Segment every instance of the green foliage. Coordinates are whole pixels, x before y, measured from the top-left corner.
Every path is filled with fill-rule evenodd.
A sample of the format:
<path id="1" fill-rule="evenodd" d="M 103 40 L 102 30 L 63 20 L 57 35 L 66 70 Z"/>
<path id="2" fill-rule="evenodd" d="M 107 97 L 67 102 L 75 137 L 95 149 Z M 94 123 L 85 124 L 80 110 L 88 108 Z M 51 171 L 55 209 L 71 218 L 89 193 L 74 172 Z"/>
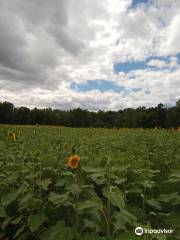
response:
<path id="1" fill-rule="evenodd" d="M 88 200 L 82 202 L 78 202 L 77 209 L 79 212 L 86 211 L 90 211 L 91 209 L 95 209 L 97 210 L 101 208 L 102 207 L 102 203 L 100 199 L 96 197 L 93 197 Z"/>
<path id="2" fill-rule="evenodd" d="M 28 218 L 28 225 L 31 231 L 34 232 L 39 229 L 39 227 L 43 224 L 46 219 L 46 218 L 43 212 L 35 215 L 30 215 Z"/>
<path id="3" fill-rule="evenodd" d="M 66 227 L 64 221 L 58 221 L 55 225 L 51 227 L 40 236 L 40 240 L 72 240 L 74 238 L 74 234 L 73 229 Z"/>
<path id="4" fill-rule="evenodd" d="M 4 218 L 7 217 L 6 213 L 5 208 L 0 206 L 0 218 Z"/>
<path id="5" fill-rule="evenodd" d="M 180 234 L 179 221 L 180 190 L 179 186 L 180 176 L 179 172 L 180 148 L 180 137 L 179 132 L 163 130 L 121 129 L 75 129 L 60 127 L 22 126 L 15 126 L 2 125 L 0 131 L 0 239 L 35 240 L 35 239 L 46 240 L 132 240 L 140 239 L 133 233 L 137 225 L 151 229 L 174 229 L 174 233 L 170 235 L 161 234 L 145 235 L 147 240 L 177 240 Z M 67 165 L 68 157 L 75 153 L 81 157 L 79 169 L 69 169 Z M 7 135 L 11 132 L 16 134 L 16 141 Z"/>
<path id="6" fill-rule="evenodd" d="M 159 104 L 155 107 L 145 108 L 147 107 L 139 107 L 135 109 L 131 108 L 127 108 L 122 110 L 116 111 L 102 111 L 94 112 L 83 110 L 79 108 L 68 111 L 57 110 L 52 110 L 51 108 L 39 109 L 35 108 L 33 109 L 29 109 L 25 107 L 16 108 L 12 103 L 6 102 L 0 103 L 0 123 L 9 124 L 30 124 L 53 125 L 57 125 L 69 127 L 101 127 L 114 128 L 112 127 L 121 128 L 123 127 L 128 128 L 136 128 L 141 127 L 146 128 L 161 127 L 163 128 L 180 127 L 180 99 L 175 106 L 170 107 L 166 108 L 163 104 Z M 36 131 L 34 131 L 34 135 L 37 135 Z"/>

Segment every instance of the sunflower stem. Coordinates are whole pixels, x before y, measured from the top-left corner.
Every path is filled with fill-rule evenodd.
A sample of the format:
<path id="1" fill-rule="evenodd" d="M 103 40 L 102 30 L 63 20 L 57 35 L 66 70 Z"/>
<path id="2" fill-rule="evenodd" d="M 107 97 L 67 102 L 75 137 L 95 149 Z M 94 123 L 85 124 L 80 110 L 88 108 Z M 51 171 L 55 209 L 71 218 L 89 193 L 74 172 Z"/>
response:
<path id="1" fill-rule="evenodd" d="M 79 216 L 77 207 L 78 207 L 79 198 L 79 194 L 78 192 L 76 196 L 75 211 L 75 238 L 78 240 L 79 232 Z M 79 188 L 80 186 L 80 167 L 79 167 L 76 172 L 76 183 L 78 186 Z"/>
<path id="2" fill-rule="evenodd" d="M 111 216 L 111 208 L 110 199 L 108 196 L 107 201 L 107 238 L 108 240 L 110 236 L 110 232 Z M 108 159 L 107 164 L 107 187 L 109 195 L 110 193 L 110 183 L 111 185 L 110 180 L 110 163 Z"/>
<path id="3" fill-rule="evenodd" d="M 78 228 L 79 222 L 79 218 L 78 213 L 76 208 L 75 213 L 75 236 L 77 240 L 78 238 Z"/>

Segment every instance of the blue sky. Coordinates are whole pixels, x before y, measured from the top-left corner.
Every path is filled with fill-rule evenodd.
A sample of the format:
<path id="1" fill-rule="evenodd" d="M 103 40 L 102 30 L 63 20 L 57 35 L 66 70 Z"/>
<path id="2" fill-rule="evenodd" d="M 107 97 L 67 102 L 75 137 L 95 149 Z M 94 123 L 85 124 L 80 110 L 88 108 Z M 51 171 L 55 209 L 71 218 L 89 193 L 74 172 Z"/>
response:
<path id="1" fill-rule="evenodd" d="M 146 69 L 149 68 L 148 63 L 148 62 L 152 60 L 156 60 L 165 61 L 163 62 L 167 63 L 171 60 L 170 59 L 172 56 L 159 57 L 155 56 L 153 57 L 149 57 L 144 61 L 137 61 L 123 62 L 115 63 L 114 66 L 114 70 L 116 73 L 123 72 L 127 73 L 131 71 L 142 69 Z M 178 62 L 180 62 L 180 54 L 176 54 L 178 55 L 173 56 L 177 58 Z M 157 70 L 158 70 L 158 67 L 154 66 L 153 67 L 151 66 L 152 69 Z"/>
<path id="2" fill-rule="evenodd" d="M 133 0 L 132 5 L 132 7 L 135 7 L 139 5 L 137 4 L 146 3 L 147 3 L 151 1 L 152 0 Z"/>
<path id="3" fill-rule="evenodd" d="M 111 90 L 115 92 L 119 92 L 123 90 L 125 88 L 116 85 L 116 84 L 110 81 L 104 80 L 88 80 L 86 83 L 80 84 L 73 83 L 71 86 L 71 88 L 79 92 L 86 92 L 94 90 L 98 90 L 102 92 L 109 91 Z"/>
<path id="4" fill-rule="evenodd" d="M 114 70 L 116 73 L 123 72 L 127 73 L 131 71 L 140 69 L 144 69 L 148 66 L 146 66 L 146 61 L 130 61 L 132 62 L 116 63 L 114 65 Z"/>

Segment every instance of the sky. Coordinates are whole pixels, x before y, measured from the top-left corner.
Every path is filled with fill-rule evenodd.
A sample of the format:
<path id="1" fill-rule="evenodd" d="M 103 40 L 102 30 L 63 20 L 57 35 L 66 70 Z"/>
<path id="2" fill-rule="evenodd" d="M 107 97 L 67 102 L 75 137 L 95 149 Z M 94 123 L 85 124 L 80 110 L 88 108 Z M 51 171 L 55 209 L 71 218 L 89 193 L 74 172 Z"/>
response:
<path id="1" fill-rule="evenodd" d="M 117 110 L 131 107 L 135 108 L 141 106 L 151 107 L 162 103 L 171 107 L 180 97 L 180 0 L 106 0 L 101 1 L 93 0 L 40 0 L 0 0 L 0 102 L 8 101 L 13 103 L 17 106 L 37 107 L 41 108 L 48 107 L 67 110 L 78 107 L 90 110 Z"/>

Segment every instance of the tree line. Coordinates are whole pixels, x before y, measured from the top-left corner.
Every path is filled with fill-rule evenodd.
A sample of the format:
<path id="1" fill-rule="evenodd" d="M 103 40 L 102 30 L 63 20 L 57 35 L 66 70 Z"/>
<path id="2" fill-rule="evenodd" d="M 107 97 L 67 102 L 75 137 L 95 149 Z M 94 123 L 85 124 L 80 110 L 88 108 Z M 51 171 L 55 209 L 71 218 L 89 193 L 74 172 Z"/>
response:
<path id="1" fill-rule="evenodd" d="M 166 107 L 161 103 L 154 107 L 145 108 L 147 107 L 127 108 L 122 110 L 116 111 L 102 111 L 94 112 L 86 110 L 79 108 L 68 111 L 48 108 L 40 109 L 36 108 L 32 109 L 25 107 L 15 107 L 13 103 L 7 102 L 0 102 L 0 123 L 7 124 L 29 124 L 33 125 L 37 124 L 42 125 L 57 125 L 69 127 L 88 127 L 123 128 L 152 128 L 156 127 L 167 128 L 175 128 L 180 127 L 180 100 L 178 100 L 174 106 L 170 107 Z"/>

